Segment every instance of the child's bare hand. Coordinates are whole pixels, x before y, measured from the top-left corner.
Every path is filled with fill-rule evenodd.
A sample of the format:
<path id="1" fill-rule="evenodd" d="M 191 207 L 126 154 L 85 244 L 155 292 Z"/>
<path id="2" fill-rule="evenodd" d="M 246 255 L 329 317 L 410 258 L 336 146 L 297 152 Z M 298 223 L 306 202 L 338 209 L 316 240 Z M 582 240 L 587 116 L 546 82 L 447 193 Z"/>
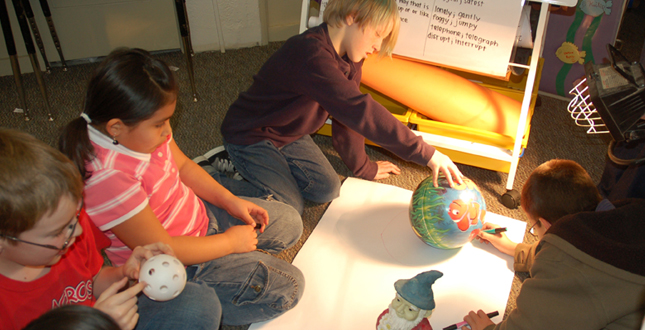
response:
<path id="1" fill-rule="evenodd" d="M 470 327 L 469 329 L 466 325 L 462 326 L 461 330 L 482 330 L 486 327 L 490 325 L 495 325 L 486 314 L 484 311 L 480 310 L 476 313 L 470 310 L 469 314 L 464 317 L 464 321 L 466 321 Z"/>
<path id="2" fill-rule="evenodd" d="M 170 246 L 164 243 L 159 242 L 151 244 L 141 247 L 139 246 L 134 249 L 131 255 L 125 263 L 123 267 L 123 271 L 124 275 L 130 279 L 138 280 L 141 264 L 147 260 L 155 255 L 162 254 L 166 254 L 174 256 L 174 252 Z"/>
<path id="3" fill-rule="evenodd" d="M 227 203 L 226 211 L 231 215 L 238 219 L 255 228 L 256 224 L 260 225 L 260 232 L 264 232 L 265 227 L 268 225 L 269 221 L 268 211 L 251 202 L 240 198 L 235 197 Z"/>
<path id="4" fill-rule="evenodd" d="M 118 291 L 126 284 L 128 279 L 125 277 L 119 281 L 114 283 L 99 296 L 94 306 L 96 308 L 111 316 L 119 325 L 121 329 L 126 330 L 134 329 L 137 323 L 139 318 L 137 302 L 137 294 L 142 291 L 146 284 L 144 283 L 139 283 L 119 293 Z"/>
<path id="5" fill-rule="evenodd" d="M 493 234 L 486 233 L 482 230 L 498 228 L 501 226 L 495 224 L 489 223 L 484 223 L 482 229 L 478 234 L 477 238 L 483 243 L 490 243 L 501 252 L 509 255 L 513 256 L 517 243 L 513 242 L 507 237 L 505 233 L 501 233 Z"/>
<path id="6" fill-rule="evenodd" d="M 482 225 L 481 231 L 478 234 L 477 239 L 482 243 L 490 243 L 490 241 L 486 238 L 496 239 L 491 237 L 492 236 L 499 237 L 500 234 L 495 235 L 482 232 L 485 230 L 500 228 L 501 226 L 492 223 L 486 222 Z"/>
<path id="7" fill-rule="evenodd" d="M 451 187 L 455 187 L 455 182 L 459 184 L 463 184 L 462 174 L 456 165 L 452 161 L 450 158 L 437 150 L 436 149 L 434 153 L 427 165 L 433 170 L 433 183 L 436 188 L 438 185 L 438 178 L 441 171 L 445 176 L 449 183 Z"/>
<path id="8" fill-rule="evenodd" d="M 258 241 L 257 236 L 254 226 L 248 225 L 240 225 L 238 226 L 234 226 L 225 231 L 223 234 L 224 235 L 229 238 L 230 245 L 234 253 L 243 253 L 252 251 L 256 250 Z"/>
<path id="9" fill-rule="evenodd" d="M 378 180 L 388 178 L 391 174 L 400 175 L 401 171 L 399 167 L 388 161 L 377 161 L 378 168 L 376 176 L 375 176 L 374 180 Z"/>

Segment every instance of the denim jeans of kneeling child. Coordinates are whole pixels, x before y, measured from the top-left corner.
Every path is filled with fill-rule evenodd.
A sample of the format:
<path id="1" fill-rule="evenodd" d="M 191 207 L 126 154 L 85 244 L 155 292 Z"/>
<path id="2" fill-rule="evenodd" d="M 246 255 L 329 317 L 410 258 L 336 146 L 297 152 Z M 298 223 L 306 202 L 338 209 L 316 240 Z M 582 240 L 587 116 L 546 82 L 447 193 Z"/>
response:
<path id="1" fill-rule="evenodd" d="M 285 261 L 259 250 L 245 253 L 229 255 L 187 268 L 188 280 L 192 282 L 204 282 L 214 289 L 222 307 L 222 323 L 229 325 L 242 325 L 269 320 L 293 308 L 302 296 L 304 288 L 304 277 L 299 269 Z M 299 239 L 302 233 L 302 220 L 294 208 L 276 200 L 247 197 L 242 197 L 267 210 L 270 220 L 264 232 L 258 235 L 258 243 L 257 248 L 271 253 L 277 253 L 294 245 Z M 210 226 L 207 236 L 222 233 L 232 226 L 245 224 L 240 220 L 236 219 L 224 210 L 204 201 L 210 217 Z"/>
<path id="2" fill-rule="evenodd" d="M 299 139 L 279 148 L 270 141 L 266 140 L 247 146 L 224 143 L 230 158 L 238 172 L 251 184 L 262 191 L 267 195 L 271 194 L 276 199 L 292 206 L 301 214 L 304 212 L 304 199 L 319 203 L 326 203 L 339 196 L 341 183 L 338 175 L 325 156 L 309 135 L 305 135 Z"/>

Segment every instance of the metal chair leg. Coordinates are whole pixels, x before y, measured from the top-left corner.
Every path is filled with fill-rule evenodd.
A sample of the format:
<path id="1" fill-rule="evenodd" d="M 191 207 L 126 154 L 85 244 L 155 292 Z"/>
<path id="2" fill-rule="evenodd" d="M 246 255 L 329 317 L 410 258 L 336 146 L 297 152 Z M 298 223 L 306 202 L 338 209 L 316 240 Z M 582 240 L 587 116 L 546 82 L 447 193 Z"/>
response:
<path id="1" fill-rule="evenodd" d="M 25 13 L 20 0 L 12 0 L 21 31 L 28 54 L 42 95 L 44 99 L 47 112 L 48 113 L 49 121 L 54 121 L 48 98 L 48 94 L 44 82 L 37 58 L 35 56 L 35 48 L 31 36 Z"/>
<path id="2" fill-rule="evenodd" d="M 188 39 L 188 43 L 190 48 L 190 52 L 191 56 L 194 56 L 194 51 L 192 46 L 192 42 L 190 30 L 190 26 L 187 8 L 186 5 L 186 1 L 184 0 L 182 2 L 183 4 L 184 14 L 186 22 L 186 26 Z"/>
<path id="3" fill-rule="evenodd" d="M 20 103 L 24 114 L 25 121 L 29 121 L 30 119 L 29 111 L 27 107 L 25 94 L 24 89 L 22 82 L 22 78 L 21 74 L 18 60 L 17 55 L 13 54 L 15 55 L 10 55 L 10 60 L 12 67 L 14 77 L 17 91 L 19 96 Z"/>
<path id="4" fill-rule="evenodd" d="M 187 69 L 189 76 L 191 87 L 193 94 L 193 101 L 197 103 L 197 95 L 195 86 L 193 65 L 191 51 L 192 53 L 192 47 L 190 39 L 187 18 L 187 14 L 185 10 L 185 0 L 175 0 L 175 5 L 179 23 L 180 33 L 182 37 L 182 41 L 187 64 Z"/>
<path id="5" fill-rule="evenodd" d="M 44 62 L 45 68 L 47 73 L 51 73 L 51 69 L 50 64 L 47 58 L 43 42 L 37 24 L 35 20 L 33 11 L 31 6 L 28 0 L 21 0 L 21 4 L 29 23 L 29 25 L 33 34 L 37 45 Z"/>
<path id="6" fill-rule="evenodd" d="M 42 95 L 44 99 L 49 121 L 54 121 L 52 113 L 50 104 L 48 98 L 48 94 L 46 88 L 38 62 L 35 53 L 29 53 L 30 60 L 35 73 L 36 73 L 36 78 Z"/>
<path id="7" fill-rule="evenodd" d="M 51 35 L 56 49 L 59 55 L 62 65 L 64 71 L 68 70 L 63 54 L 60 42 L 58 37 L 56 31 L 51 15 L 51 12 L 47 0 L 40 0 L 40 5 L 43 13 L 46 19 L 49 29 Z"/>
<path id="8" fill-rule="evenodd" d="M 5 0 L 0 0 L 0 23 L 2 27 L 3 33 L 8 54 L 9 55 L 14 77 L 17 91 L 19 97 L 20 107 L 22 108 L 26 122 L 30 120 L 29 111 L 27 107 L 23 84 L 22 83 L 22 79 L 14 40 L 6 5 Z"/>
<path id="9" fill-rule="evenodd" d="M 184 45 L 184 50 L 186 58 L 187 64 L 187 68 L 192 91 L 193 93 L 193 101 L 196 102 L 198 101 L 198 97 L 196 91 L 194 73 L 192 58 L 188 44 L 190 42 L 188 37 L 182 37 L 182 42 Z"/>

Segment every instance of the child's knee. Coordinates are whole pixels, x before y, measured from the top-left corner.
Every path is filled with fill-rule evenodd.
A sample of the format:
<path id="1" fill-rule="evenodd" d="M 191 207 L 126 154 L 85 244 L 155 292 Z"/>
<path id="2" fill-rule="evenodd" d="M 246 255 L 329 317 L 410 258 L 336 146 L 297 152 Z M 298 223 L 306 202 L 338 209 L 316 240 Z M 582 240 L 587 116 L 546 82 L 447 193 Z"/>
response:
<path id="1" fill-rule="evenodd" d="M 303 231 L 303 222 L 299 212 L 293 207 L 280 201 L 272 200 L 267 208 L 269 214 L 270 222 L 264 233 L 259 236 L 258 248 L 265 250 L 272 253 L 278 253 L 296 244 L 299 240 Z"/>
<path id="2" fill-rule="evenodd" d="M 315 185 L 315 187 L 307 192 L 306 198 L 314 202 L 319 203 L 326 203 L 331 201 L 339 196 L 341 184 L 340 180 L 337 175 L 329 177 L 326 180 Z"/>
<path id="3" fill-rule="evenodd" d="M 154 301 L 142 294 L 138 301 L 139 311 L 139 322 L 136 329 L 178 329 L 182 328 L 191 329 L 217 329 L 221 323 L 222 313 L 222 305 L 214 289 L 210 287 L 204 282 L 192 282 L 188 281 L 181 294 L 171 300 L 162 302 Z"/>
<path id="4" fill-rule="evenodd" d="M 328 196 L 328 201 L 330 201 L 338 197 L 339 197 L 341 185 L 340 179 L 336 176 L 334 179 L 329 181 L 328 189 L 328 193 L 327 198 Z"/>
<path id="5" fill-rule="evenodd" d="M 300 214 L 296 209 L 291 206 L 286 204 L 282 204 L 281 212 L 280 216 L 281 228 L 285 228 L 283 230 L 284 235 L 283 239 L 287 247 L 293 246 L 300 238 L 303 232 L 303 223 L 302 218 Z"/>
<path id="6" fill-rule="evenodd" d="M 285 312 L 296 306 L 302 297 L 304 292 L 305 282 L 304 276 L 298 268 L 288 263 L 288 269 L 282 269 L 274 270 L 275 273 L 280 275 L 277 280 L 274 281 L 273 286 L 279 289 L 281 297 L 278 297 L 275 302 L 271 304 L 274 309 L 280 311 Z M 289 288 L 286 291 L 285 288 Z"/>
<path id="7" fill-rule="evenodd" d="M 190 315 L 187 315 L 182 326 L 186 329 L 219 329 L 222 318 L 222 307 L 216 295 L 212 295 L 213 301 L 203 305 L 196 304 L 192 305 Z"/>
<path id="8" fill-rule="evenodd" d="M 295 267 L 296 266 L 291 265 L 292 269 L 292 276 L 294 277 L 297 288 L 294 298 L 290 307 L 288 308 L 290 309 L 296 306 L 302 297 L 304 292 L 305 286 L 305 279 L 304 275 L 299 268 Z"/>
<path id="9" fill-rule="evenodd" d="M 270 198 L 277 197 L 275 200 L 282 202 L 287 205 L 292 207 L 298 214 L 298 218 L 303 213 L 304 209 L 305 200 L 302 195 L 298 192 L 296 190 L 296 193 L 283 196 L 273 196 Z"/>
<path id="10" fill-rule="evenodd" d="M 218 329 L 222 318 L 222 308 L 221 303 L 214 289 L 203 282 L 199 284 L 187 285 L 185 289 L 191 298 L 184 300 L 182 304 L 186 314 L 183 319 L 185 323 L 183 326 L 187 329 Z"/>
<path id="11" fill-rule="evenodd" d="M 275 258 L 258 262 L 257 267 L 246 288 L 241 291 L 240 295 L 234 298 L 234 305 L 242 305 L 263 300 L 277 315 L 272 316 L 274 317 L 295 307 L 303 295 L 305 282 L 304 276 L 298 268 L 283 260 Z"/>

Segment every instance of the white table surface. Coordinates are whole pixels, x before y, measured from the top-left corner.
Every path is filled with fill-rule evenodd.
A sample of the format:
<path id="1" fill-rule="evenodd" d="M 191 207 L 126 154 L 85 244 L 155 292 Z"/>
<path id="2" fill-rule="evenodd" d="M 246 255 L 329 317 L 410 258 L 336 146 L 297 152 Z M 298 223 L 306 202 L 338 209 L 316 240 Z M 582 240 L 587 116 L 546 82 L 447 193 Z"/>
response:
<path id="1" fill-rule="evenodd" d="M 416 236 L 410 225 L 408 210 L 412 191 L 389 185 L 353 178 L 349 178 L 342 184 L 340 197 L 333 201 L 292 263 L 305 274 L 306 285 L 303 297 L 296 307 L 273 320 L 251 325 L 250 330 L 289 329 L 307 330 L 324 329 L 375 329 L 377 316 L 387 308 L 395 295 L 394 282 L 400 279 L 407 279 L 427 270 L 440 270 L 444 275 L 433 284 L 436 307 L 429 320 L 435 330 L 460 322 L 470 310 L 482 309 L 486 312 L 499 311 L 500 315 L 492 320 L 499 322 L 505 310 L 514 274 L 512 268 L 513 258 L 503 254 L 490 245 L 473 241 L 458 249 L 442 250 L 427 245 Z M 521 242 L 525 231 L 524 222 L 487 212 L 486 222 L 493 222 L 508 228 L 507 235 L 512 241 Z"/>

